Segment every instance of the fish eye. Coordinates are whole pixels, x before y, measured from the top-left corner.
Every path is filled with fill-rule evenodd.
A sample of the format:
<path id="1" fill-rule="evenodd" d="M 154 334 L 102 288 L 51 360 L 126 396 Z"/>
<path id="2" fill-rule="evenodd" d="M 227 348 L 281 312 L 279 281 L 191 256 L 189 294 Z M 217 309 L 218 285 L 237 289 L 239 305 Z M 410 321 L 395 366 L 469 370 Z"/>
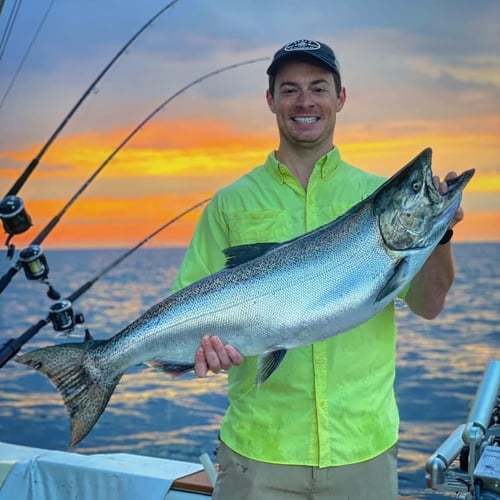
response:
<path id="1" fill-rule="evenodd" d="M 417 181 L 419 180 L 412 182 L 412 188 L 414 191 L 415 192 L 419 192 L 421 188 L 422 184 L 421 181 Z"/>

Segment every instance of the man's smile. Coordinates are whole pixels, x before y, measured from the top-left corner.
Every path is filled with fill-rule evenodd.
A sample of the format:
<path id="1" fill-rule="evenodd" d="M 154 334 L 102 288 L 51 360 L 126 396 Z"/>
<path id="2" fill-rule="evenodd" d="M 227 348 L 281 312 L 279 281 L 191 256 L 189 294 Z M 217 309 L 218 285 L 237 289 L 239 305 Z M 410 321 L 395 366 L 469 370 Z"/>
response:
<path id="1" fill-rule="evenodd" d="M 313 123 L 319 120 L 319 118 L 317 117 L 293 117 L 292 120 L 299 123 L 304 123 L 306 124 Z"/>

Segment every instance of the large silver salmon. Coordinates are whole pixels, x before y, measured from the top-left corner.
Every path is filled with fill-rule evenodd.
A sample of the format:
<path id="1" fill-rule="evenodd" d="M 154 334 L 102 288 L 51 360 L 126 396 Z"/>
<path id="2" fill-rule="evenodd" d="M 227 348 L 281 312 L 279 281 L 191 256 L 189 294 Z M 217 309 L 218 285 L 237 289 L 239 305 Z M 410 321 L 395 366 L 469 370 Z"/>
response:
<path id="1" fill-rule="evenodd" d="M 101 342 L 87 337 L 84 342 L 63 344 L 36 350 L 18 357 L 17 361 L 33 367 L 48 376 L 61 393 L 71 420 L 71 444 L 75 445 L 88 434 L 105 408 L 122 375 L 131 366 L 151 361 L 170 373 L 193 369 L 194 356 L 203 334 L 216 334 L 243 354 L 260 356 L 256 384 L 263 383 L 281 363 L 288 349 L 319 341 L 346 331 L 366 321 L 387 306 L 408 285 L 445 233 L 460 203 L 462 190 L 474 174 L 474 170 L 468 170 L 449 183 L 448 193 L 441 195 L 432 182 L 431 149 L 426 149 L 372 194 L 336 220 L 302 236 L 280 244 L 246 245 L 226 250 L 228 261 L 226 268 L 175 293 L 156 305 L 112 338 Z"/>

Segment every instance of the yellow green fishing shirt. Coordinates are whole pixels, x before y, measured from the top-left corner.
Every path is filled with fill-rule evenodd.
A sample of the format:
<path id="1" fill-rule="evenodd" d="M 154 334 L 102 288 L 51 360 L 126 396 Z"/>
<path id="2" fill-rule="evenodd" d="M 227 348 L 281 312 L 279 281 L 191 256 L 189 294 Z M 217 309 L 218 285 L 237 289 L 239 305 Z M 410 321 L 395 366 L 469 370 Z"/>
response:
<path id="1" fill-rule="evenodd" d="M 234 451 L 249 458 L 270 463 L 326 467 L 356 463 L 375 457 L 397 443 L 399 420 L 394 392 L 396 328 L 393 304 L 363 325 L 331 339 L 288 351 L 283 362 L 267 381 L 259 387 L 255 386 L 257 357 L 246 357 L 241 366 L 231 368 L 228 373 L 228 407 L 221 428 L 221 439 Z M 172 290 L 172 292 L 221 269 L 226 261 L 221 250 L 231 246 L 260 242 L 281 242 L 310 231 L 334 219 L 374 191 L 385 179 L 364 172 L 344 162 L 335 148 L 316 163 L 306 191 L 285 165 L 279 163 L 272 152 L 264 164 L 218 192 L 202 214 Z M 282 314 L 288 314 L 284 306 Z M 367 253 L 367 264 L 371 256 Z"/>

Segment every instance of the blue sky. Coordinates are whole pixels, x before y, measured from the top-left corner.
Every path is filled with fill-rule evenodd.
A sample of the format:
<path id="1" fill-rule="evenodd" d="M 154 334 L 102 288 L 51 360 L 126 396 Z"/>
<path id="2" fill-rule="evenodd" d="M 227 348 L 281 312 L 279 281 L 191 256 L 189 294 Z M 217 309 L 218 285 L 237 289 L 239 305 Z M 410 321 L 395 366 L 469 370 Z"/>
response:
<path id="1" fill-rule="evenodd" d="M 499 29 L 494 20 L 500 18 L 499 1 L 427 0 L 417 2 L 357 0 L 347 2 L 282 0 L 251 1 L 202 0 L 180 0 L 159 19 L 131 48 L 99 86 L 101 92 L 92 98 L 108 117 L 75 116 L 76 127 L 122 123 L 125 113 L 139 117 L 172 91 L 200 75 L 217 67 L 254 57 L 269 56 L 287 41 L 304 37 L 324 40 L 332 45 L 340 60 L 349 94 L 356 105 L 343 115 L 348 122 L 365 120 L 367 124 L 382 119 L 407 117 L 428 119 L 480 114 L 494 107 L 499 111 Z M 163 1 L 93 0 L 26 0 L 22 3 L 11 38 L 0 63 L 0 93 L 6 88 L 47 8 L 52 4 L 48 17 L 0 114 L 0 129 L 5 140 L 41 139 L 49 134 L 101 69 L 142 24 L 168 2 Z M 258 66 L 224 76 L 224 86 L 219 80 L 199 87 L 202 97 L 260 99 L 265 88 L 265 62 Z M 2 29 L 14 0 L 6 0 L 0 23 Z M 104 112 L 118 105 L 122 111 Z M 261 105 L 260 112 L 267 114 L 265 107 Z M 33 127 L 35 135 L 27 133 Z"/>

